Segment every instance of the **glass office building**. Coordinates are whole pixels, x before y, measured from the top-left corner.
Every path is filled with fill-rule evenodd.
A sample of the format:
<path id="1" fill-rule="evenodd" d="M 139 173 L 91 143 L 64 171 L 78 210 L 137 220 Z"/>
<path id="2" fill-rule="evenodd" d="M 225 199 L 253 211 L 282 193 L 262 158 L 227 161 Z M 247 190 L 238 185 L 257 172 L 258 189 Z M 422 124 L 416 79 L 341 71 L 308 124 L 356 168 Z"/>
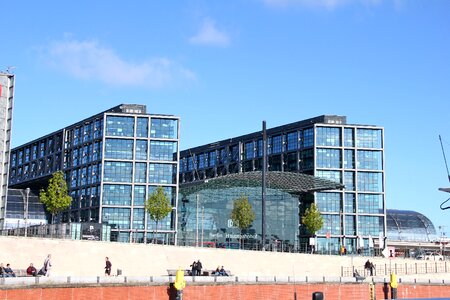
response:
<path id="1" fill-rule="evenodd" d="M 379 126 L 347 124 L 346 117 L 325 115 L 273 128 L 267 130 L 267 139 L 268 147 L 267 158 L 269 171 L 294 172 L 307 174 L 326 179 L 345 185 L 345 189 L 306 193 L 298 197 L 300 217 L 311 203 L 316 203 L 324 219 L 324 227 L 316 233 L 315 250 L 319 252 L 337 253 L 341 245 L 345 245 L 349 253 L 369 248 L 369 241 L 380 237 L 384 239 L 386 235 L 386 214 L 384 160 L 384 129 Z M 180 186 L 193 182 L 235 173 L 258 171 L 262 170 L 263 139 L 262 131 L 228 139 L 210 144 L 185 150 L 180 153 Z M 301 248 L 306 248 L 310 242 L 309 236 L 302 224 L 296 224 L 300 227 L 298 239 Z"/>
<path id="2" fill-rule="evenodd" d="M 176 210 L 178 199 L 179 124 L 179 118 L 175 116 L 146 114 L 146 105 L 122 104 L 60 130 L 15 148 L 11 152 L 11 161 L 9 183 L 11 188 L 23 189 L 27 188 L 36 191 L 47 186 L 48 180 L 53 173 L 59 170 L 64 172 L 72 200 L 71 207 L 57 217 L 57 222 L 89 222 L 104 223 L 111 226 L 111 240 L 126 242 L 145 242 L 153 239 L 153 234 L 158 231 L 158 243 L 173 243 L 176 239 Z M 144 209 L 144 202 L 158 186 L 162 186 L 172 203 L 173 211 L 163 220 L 158 223 L 158 229 Z"/>

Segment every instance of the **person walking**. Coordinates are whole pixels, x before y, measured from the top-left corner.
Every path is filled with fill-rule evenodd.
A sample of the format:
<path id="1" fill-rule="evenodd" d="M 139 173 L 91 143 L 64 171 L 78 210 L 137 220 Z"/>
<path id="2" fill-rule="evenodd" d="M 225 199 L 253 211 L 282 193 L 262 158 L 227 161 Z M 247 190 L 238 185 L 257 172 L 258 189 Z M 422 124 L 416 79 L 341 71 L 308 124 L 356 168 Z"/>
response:
<path id="1" fill-rule="evenodd" d="M 109 259 L 109 257 L 106 257 L 105 260 L 106 264 L 105 269 L 105 274 L 106 276 L 110 276 L 111 272 L 112 264 Z"/>
<path id="2" fill-rule="evenodd" d="M 45 273 L 45 276 L 49 277 L 51 272 L 52 265 L 51 258 L 51 254 L 47 254 L 49 255 L 47 256 L 44 262 L 44 266 L 43 269 Z"/>

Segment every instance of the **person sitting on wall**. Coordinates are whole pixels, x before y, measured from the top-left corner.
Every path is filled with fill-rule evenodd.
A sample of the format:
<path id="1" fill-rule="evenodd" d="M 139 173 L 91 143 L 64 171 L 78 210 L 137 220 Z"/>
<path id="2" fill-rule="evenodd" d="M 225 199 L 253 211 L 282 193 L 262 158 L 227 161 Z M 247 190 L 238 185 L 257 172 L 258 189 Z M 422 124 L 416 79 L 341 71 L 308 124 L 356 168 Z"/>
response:
<path id="1" fill-rule="evenodd" d="M 228 275 L 226 271 L 223 266 L 222 266 L 219 272 L 220 275 L 223 276 L 228 276 Z"/>
<path id="2" fill-rule="evenodd" d="M 30 263 L 30 265 L 27 269 L 26 272 L 28 277 L 29 276 L 37 276 L 37 271 L 33 264 L 34 263 Z"/>
<path id="3" fill-rule="evenodd" d="M 0 263 L 0 277 L 8 277 L 5 272 L 3 263 Z"/>
<path id="4" fill-rule="evenodd" d="M 358 270 L 355 269 L 353 274 L 353 278 L 354 276 L 357 282 L 359 281 L 361 281 L 365 280 L 365 277 L 361 276 L 358 271 Z"/>
<path id="5" fill-rule="evenodd" d="M 16 275 L 11 268 L 9 262 L 4 269 L 4 271 L 8 278 L 9 277 L 16 277 Z"/>
<path id="6" fill-rule="evenodd" d="M 220 267 L 218 266 L 213 273 L 213 275 L 217 275 L 215 276 L 220 275 L 221 275 L 220 272 Z"/>

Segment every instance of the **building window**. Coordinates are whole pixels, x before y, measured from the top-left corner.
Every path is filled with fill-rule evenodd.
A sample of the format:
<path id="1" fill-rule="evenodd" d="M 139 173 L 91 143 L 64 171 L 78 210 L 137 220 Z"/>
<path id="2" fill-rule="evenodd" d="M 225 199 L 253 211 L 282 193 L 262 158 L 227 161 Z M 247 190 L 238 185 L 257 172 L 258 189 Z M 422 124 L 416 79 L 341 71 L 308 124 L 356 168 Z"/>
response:
<path id="1" fill-rule="evenodd" d="M 357 155 L 357 167 L 358 169 L 373 170 L 382 170 L 382 153 L 383 152 L 379 151 L 358 150 Z"/>
<path id="2" fill-rule="evenodd" d="M 132 117 L 114 116 L 107 116 L 106 123 L 106 135 L 111 136 L 118 136 L 133 137 L 134 133 L 134 118 Z"/>
<path id="3" fill-rule="evenodd" d="M 124 162 L 105 162 L 104 169 L 104 181 L 117 182 L 132 182 L 132 163 Z"/>
<path id="4" fill-rule="evenodd" d="M 178 120 L 168 119 L 151 118 L 151 129 L 150 134 L 152 138 L 177 139 L 178 135 Z"/>
<path id="5" fill-rule="evenodd" d="M 145 199 L 146 193 L 145 194 L 146 187 L 144 186 L 135 186 L 134 189 L 134 206 L 143 206 L 146 199 L 146 197 Z"/>
<path id="6" fill-rule="evenodd" d="M 360 193 L 359 195 L 358 193 L 358 212 L 361 213 L 380 214 L 384 213 L 383 202 L 383 196 L 379 194 L 364 194 Z"/>
<path id="7" fill-rule="evenodd" d="M 319 192 L 316 197 L 317 205 L 318 209 L 322 212 L 340 212 L 341 210 L 341 193 L 329 193 Z"/>
<path id="8" fill-rule="evenodd" d="M 337 149 L 327 149 L 319 148 L 315 151 L 317 151 L 317 167 L 320 168 L 341 168 L 341 150 Z"/>
<path id="9" fill-rule="evenodd" d="M 355 189 L 355 179 L 354 172 L 347 171 L 345 172 L 344 173 L 344 181 L 345 189 L 349 191 L 354 191 Z"/>
<path id="10" fill-rule="evenodd" d="M 147 138 L 148 136 L 148 118 L 137 117 L 137 123 L 136 136 L 139 137 L 143 137 Z"/>
<path id="11" fill-rule="evenodd" d="M 348 235 L 355 236 L 356 234 L 356 227 L 355 216 L 345 216 L 345 234 Z"/>
<path id="12" fill-rule="evenodd" d="M 339 171 L 328 171 L 320 170 L 316 172 L 316 176 L 321 178 L 328 179 L 335 182 L 340 183 L 342 183 L 341 174 L 341 172 Z"/>
<path id="13" fill-rule="evenodd" d="M 383 232 L 383 227 L 384 221 L 383 217 L 373 216 L 359 216 L 358 219 L 358 229 L 359 235 L 367 235 L 378 236 L 380 232 Z"/>
<path id="14" fill-rule="evenodd" d="M 281 153 L 282 149 L 282 136 L 280 135 L 276 136 L 275 135 L 272 139 L 272 145 L 271 150 L 272 148 L 272 154 L 276 154 Z"/>
<path id="15" fill-rule="evenodd" d="M 245 156 L 244 156 L 246 160 L 249 160 L 254 158 L 255 156 L 255 148 L 253 140 L 252 142 L 249 142 L 245 143 L 245 149 L 244 147 L 245 152 Z"/>
<path id="16" fill-rule="evenodd" d="M 131 160 L 133 157 L 133 140 L 117 139 L 111 139 L 109 138 L 105 140 L 105 158 L 118 159 L 126 159 Z"/>
<path id="17" fill-rule="evenodd" d="M 356 209 L 355 194 L 351 193 L 345 193 L 344 207 L 344 211 L 347 213 L 356 213 Z"/>
<path id="18" fill-rule="evenodd" d="M 146 178 L 147 164 L 145 163 L 135 163 L 135 167 L 134 182 L 137 183 L 144 183 L 146 182 Z"/>
<path id="19" fill-rule="evenodd" d="M 134 208 L 133 211 L 133 229 L 144 229 L 145 225 L 145 213 L 144 209 Z"/>
<path id="20" fill-rule="evenodd" d="M 307 149 L 309 150 L 305 150 L 301 151 L 300 156 L 300 161 L 301 169 L 304 170 L 308 169 L 312 169 L 314 165 L 314 154 L 313 149 Z"/>
<path id="21" fill-rule="evenodd" d="M 355 143 L 354 142 L 354 129 L 352 128 L 345 128 L 344 131 L 344 146 L 349 147 L 354 147 Z"/>
<path id="22" fill-rule="evenodd" d="M 106 223 L 112 227 L 114 229 L 129 229 L 130 227 L 130 222 L 131 210 L 128 208 L 103 208 L 102 213 L 102 223 Z"/>
<path id="23" fill-rule="evenodd" d="M 96 143 L 95 141 L 93 148 L 93 152 L 92 161 L 94 161 L 101 160 L 102 158 L 102 154 L 101 156 L 102 150 L 102 143 L 101 141 L 97 141 Z"/>
<path id="24" fill-rule="evenodd" d="M 101 119 L 96 119 L 94 123 L 94 138 L 96 139 L 102 137 L 103 127 L 103 120 Z"/>
<path id="25" fill-rule="evenodd" d="M 152 141 L 150 143 L 150 160 L 169 161 L 173 161 L 177 159 L 175 155 L 173 155 L 177 153 L 177 143 L 175 142 Z M 204 157 L 203 159 L 203 167 L 204 165 Z"/>
<path id="26" fill-rule="evenodd" d="M 72 156 L 72 166 L 74 166 L 74 167 L 79 165 L 79 149 L 73 149 Z"/>
<path id="27" fill-rule="evenodd" d="M 150 165 L 149 163 L 149 182 L 152 183 L 170 184 L 174 183 L 173 176 L 175 169 L 173 165 L 171 164 L 155 164 L 151 163 Z"/>
<path id="28" fill-rule="evenodd" d="M 147 160 L 148 158 L 147 152 L 148 146 L 148 145 L 147 141 L 143 140 L 137 140 L 136 143 L 136 151 L 135 156 L 136 160 Z"/>
<path id="29" fill-rule="evenodd" d="M 211 151 L 210 153 L 209 151 L 209 157 L 208 162 L 210 167 L 214 167 L 216 164 L 216 153 L 215 151 Z"/>
<path id="30" fill-rule="evenodd" d="M 292 132 L 287 134 L 287 148 L 286 146 L 287 151 L 291 151 L 299 149 L 298 148 L 298 133 L 296 132 Z"/>
<path id="31" fill-rule="evenodd" d="M 360 191 L 377 192 L 382 192 L 383 190 L 382 173 L 368 172 L 358 172 L 358 190 Z"/>
<path id="32" fill-rule="evenodd" d="M 131 186 L 127 185 L 115 185 L 105 184 L 103 187 L 103 205 L 130 206 L 131 204 Z"/>
<path id="33" fill-rule="evenodd" d="M 330 127 L 317 127 L 316 130 L 316 142 L 318 146 L 332 146 L 336 147 L 341 146 L 341 133 L 340 135 L 341 130 L 340 128 Z"/>
<path id="34" fill-rule="evenodd" d="M 312 147 L 314 143 L 314 133 L 313 128 L 308 128 L 310 129 L 306 129 L 303 131 L 303 135 L 302 146 L 303 148 Z"/>
<path id="35" fill-rule="evenodd" d="M 172 213 L 169 213 L 167 217 L 158 222 L 158 231 L 169 230 L 173 230 L 172 225 L 171 227 L 172 221 Z M 151 219 L 150 216 L 147 216 L 147 229 L 150 230 L 155 231 L 156 229 L 156 222 Z"/>
<path id="36" fill-rule="evenodd" d="M 382 148 L 381 131 L 382 130 L 376 129 L 357 129 L 357 139 L 356 141 L 357 147 L 362 148 L 373 148 L 380 149 Z"/>
<path id="37" fill-rule="evenodd" d="M 76 128 L 72 131 L 74 132 L 73 137 L 73 145 L 76 146 L 81 142 L 80 140 L 81 130 L 80 128 Z"/>
<path id="38" fill-rule="evenodd" d="M 354 169 L 355 167 L 355 161 L 354 154 L 354 150 L 344 150 L 344 168 L 347 169 Z"/>
<path id="39" fill-rule="evenodd" d="M 324 222 L 323 225 L 322 229 L 317 233 L 320 234 L 325 234 L 329 233 L 335 235 L 340 235 L 341 233 L 340 215 L 336 215 L 324 214 L 323 217 Z"/>

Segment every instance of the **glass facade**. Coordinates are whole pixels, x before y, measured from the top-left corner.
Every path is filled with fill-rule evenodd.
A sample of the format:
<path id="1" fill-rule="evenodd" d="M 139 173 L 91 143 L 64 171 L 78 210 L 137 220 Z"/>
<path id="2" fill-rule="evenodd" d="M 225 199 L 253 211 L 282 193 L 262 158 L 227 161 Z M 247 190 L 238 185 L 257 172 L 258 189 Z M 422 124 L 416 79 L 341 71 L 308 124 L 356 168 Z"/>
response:
<path id="1" fill-rule="evenodd" d="M 315 251 L 321 252 L 338 253 L 340 245 L 345 245 L 350 253 L 367 247 L 369 236 L 386 236 L 386 213 L 384 178 L 384 146 L 383 128 L 371 126 L 347 124 L 345 117 L 335 116 L 320 116 L 315 118 L 288 124 L 267 130 L 268 158 L 268 171 L 274 171 L 303 173 L 330 180 L 345 185 L 344 190 L 318 192 L 312 195 L 304 195 L 299 198 L 300 216 L 311 203 L 316 203 L 325 220 L 325 226 L 316 233 Z M 262 146 L 261 131 L 250 134 L 182 151 L 180 155 L 180 164 L 185 167 L 180 172 L 180 185 L 197 180 L 204 180 L 213 177 L 242 172 L 260 171 L 262 167 Z M 300 223 L 299 242 L 303 248 L 309 247 L 309 235 Z M 209 157 L 213 164 L 207 164 L 202 157 Z M 236 155 L 236 148 L 241 152 Z"/>
<path id="2" fill-rule="evenodd" d="M 111 240 L 126 242 L 151 242 L 146 237 L 155 231 L 156 227 L 151 224 L 149 215 L 144 211 L 144 202 L 149 196 L 148 190 L 161 186 L 170 191 L 169 198 L 175 210 L 162 223 L 159 233 L 159 239 L 165 243 L 174 243 L 176 235 L 176 209 L 178 198 L 178 169 L 179 119 L 173 116 L 145 114 L 145 105 L 120 105 L 105 112 L 82 121 L 46 137 L 12 150 L 14 162 L 11 166 L 12 175 L 10 179 L 11 186 L 22 186 L 33 183 L 37 180 L 43 182 L 59 169 L 64 171 L 72 200 L 71 209 L 57 216 L 56 222 L 87 222 L 91 221 L 105 223 L 111 226 Z M 24 176 L 24 169 L 28 175 Z"/>
<path id="3" fill-rule="evenodd" d="M 236 187 L 224 189 L 203 190 L 198 193 L 185 196 L 180 204 L 178 213 L 179 223 L 179 244 L 193 246 L 197 245 L 207 247 L 230 248 L 239 248 L 242 242 L 242 248 L 256 250 L 261 248 L 261 187 L 245 188 Z M 266 207 L 266 238 L 271 241 L 268 246 L 270 250 L 291 251 L 298 249 L 298 226 L 299 222 L 298 205 L 298 199 L 287 193 L 272 189 L 268 189 Z M 255 214 L 255 219 L 248 229 L 242 231 L 234 225 L 230 217 L 234 201 L 242 196 L 247 197 Z"/>

